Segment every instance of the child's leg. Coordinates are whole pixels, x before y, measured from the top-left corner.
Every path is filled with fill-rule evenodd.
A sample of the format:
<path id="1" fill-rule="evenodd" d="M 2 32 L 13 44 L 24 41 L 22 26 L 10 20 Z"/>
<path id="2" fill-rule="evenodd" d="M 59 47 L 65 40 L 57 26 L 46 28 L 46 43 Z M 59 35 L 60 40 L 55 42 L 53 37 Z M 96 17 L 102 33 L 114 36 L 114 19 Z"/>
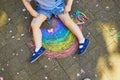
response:
<path id="1" fill-rule="evenodd" d="M 47 18 L 48 17 L 42 14 L 40 14 L 37 18 L 33 18 L 32 23 L 31 21 L 32 32 L 33 30 L 33 35 L 35 43 L 36 48 L 35 51 L 37 51 L 41 48 L 42 44 L 42 34 L 40 28 L 41 25 Z"/>
<path id="2" fill-rule="evenodd" d="M 71 19 L 68 13 L 64 14 L 59 14 L 58 16 L 61 20 L 66 26 L 67 27 L 71 30 L 73 34 L 77 37 L 79 41 L 79 45 L 78 54 L 83 54 L 86 50 L 88 46 L 89 42 L 89 39 L 85 39 L 81 31 L 77 25 L 77 24 L 74 23 Z"/>
<path id="3" fill-rule="evenodd" d="M 71 19 L 68 13 L 64 14 L 61 14 L 57 16 L 61 19 L 61 20 L 72 32 L 78 39 L 80 42 L 80 40 L 84 40 L 84 37 L 81 31 L 77 25 L 77 24 L 74 23 Z"/>

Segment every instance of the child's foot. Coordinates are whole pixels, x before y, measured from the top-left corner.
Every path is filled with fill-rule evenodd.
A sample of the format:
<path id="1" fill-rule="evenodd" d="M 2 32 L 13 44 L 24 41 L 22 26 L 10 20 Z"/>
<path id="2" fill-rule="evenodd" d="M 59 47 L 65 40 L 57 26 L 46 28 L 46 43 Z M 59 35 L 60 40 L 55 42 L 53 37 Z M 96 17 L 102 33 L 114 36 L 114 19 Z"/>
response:
<path id="1" fill-rule="evenodd" d="M 37 52 L 35 51 L 34 51 L 32 56 L 29 61 L 32 63 L 35 61 L 44 53 L 45 49 L 46 48 L 41 47 Z"/>
<path id="2" fill-rule="evenodd" d="M 79 43 L 79 47 L 78 54 L 83 54 L 86 50 L 89 44 L 89 39 L 85 39 L 83 43 Z"/>

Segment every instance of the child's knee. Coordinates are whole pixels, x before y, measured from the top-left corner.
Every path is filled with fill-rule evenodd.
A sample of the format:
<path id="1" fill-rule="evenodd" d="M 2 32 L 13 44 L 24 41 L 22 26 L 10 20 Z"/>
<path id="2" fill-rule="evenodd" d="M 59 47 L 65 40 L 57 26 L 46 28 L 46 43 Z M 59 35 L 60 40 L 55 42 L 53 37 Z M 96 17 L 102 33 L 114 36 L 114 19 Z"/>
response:
<path id="1" fill-rule="evenodd" d="M 37 18 L 36 18 L 32 20 L 31 25 L 32 29 L 36 29 L 40 28 L 41 22 L 38 22 Z"/>

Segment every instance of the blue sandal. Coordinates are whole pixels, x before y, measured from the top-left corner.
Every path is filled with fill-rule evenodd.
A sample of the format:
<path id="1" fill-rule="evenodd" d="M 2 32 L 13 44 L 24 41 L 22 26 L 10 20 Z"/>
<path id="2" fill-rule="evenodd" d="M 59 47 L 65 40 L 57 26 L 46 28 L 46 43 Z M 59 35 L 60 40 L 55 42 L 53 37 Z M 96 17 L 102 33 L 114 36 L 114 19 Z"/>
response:
<path id="1" fill-rule="evenodd" d="M 37 52 L 34 51 L 32 56 L 29 61 L 32 63 L 35 61 L 44 53 L 45 49 L 46 48 L 41 47 Z"/>
<path id="2" fill-rule="evenodd" d="M 89 39 L 85 39 L 84 43 L 80 43 L 79 46 L 78 54 L 83 54 L 86 50 L 89 44 Z M 83 46 L 81 49 L 80 46 Z"/>

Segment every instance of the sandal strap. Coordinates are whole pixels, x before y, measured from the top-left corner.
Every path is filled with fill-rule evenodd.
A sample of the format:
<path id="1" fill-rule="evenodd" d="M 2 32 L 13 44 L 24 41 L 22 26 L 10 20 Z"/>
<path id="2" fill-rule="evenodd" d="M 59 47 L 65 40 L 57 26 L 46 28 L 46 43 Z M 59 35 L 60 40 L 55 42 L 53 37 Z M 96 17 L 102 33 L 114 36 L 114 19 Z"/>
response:
<path id="1" fill-rule="evenodd" d="M 81 43 L 79 44 L 80 46 L 85 44 L 86 43 Z"/>

